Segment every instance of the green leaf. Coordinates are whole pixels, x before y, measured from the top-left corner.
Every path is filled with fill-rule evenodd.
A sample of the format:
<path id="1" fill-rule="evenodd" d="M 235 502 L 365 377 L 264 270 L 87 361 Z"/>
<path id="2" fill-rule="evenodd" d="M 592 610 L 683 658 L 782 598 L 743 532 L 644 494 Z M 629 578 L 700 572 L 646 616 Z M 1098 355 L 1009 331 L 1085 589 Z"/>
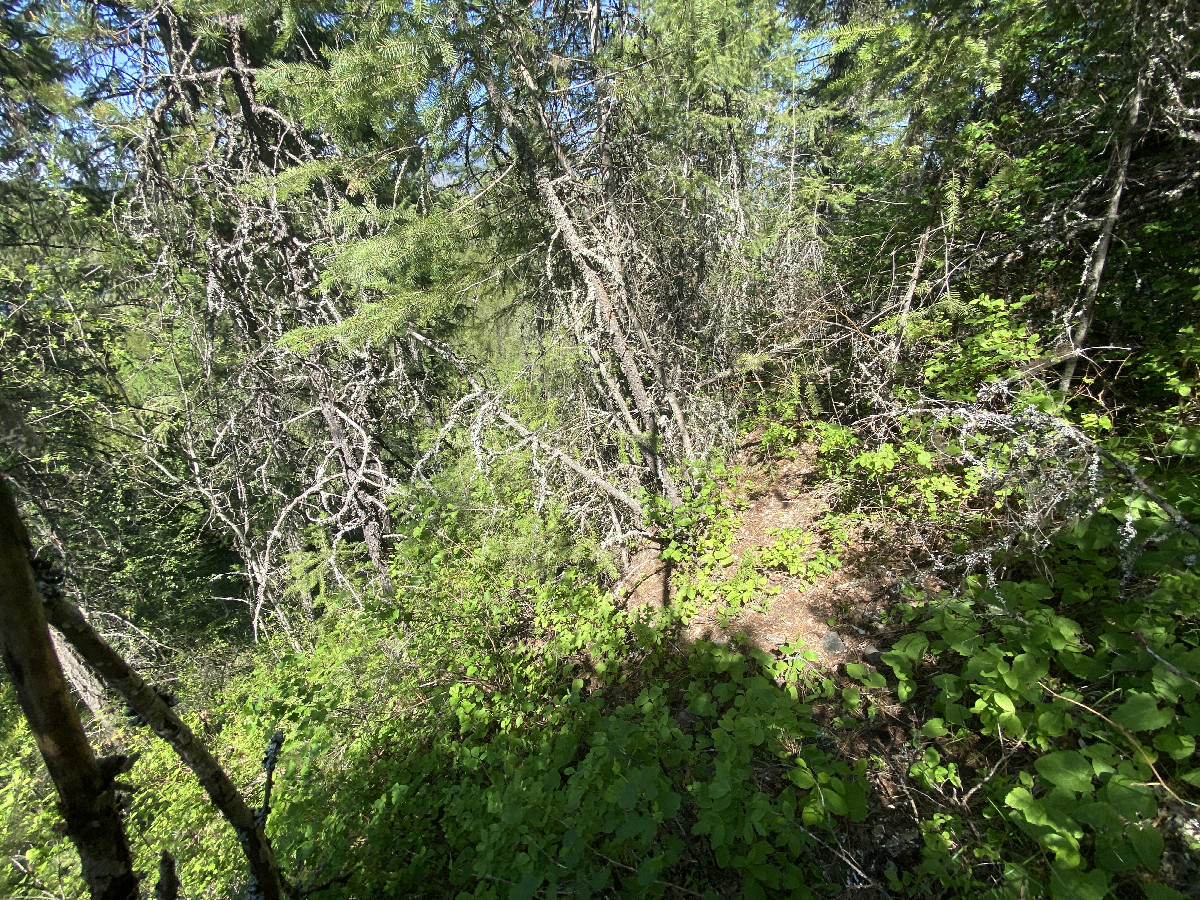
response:
<path id="1" fill-rule="evenodd" d="M 626 811 L 632 810 L 637 803 L 638 797 L 638 786 L 634 781 L 629 781 L 624 784 L 618 798 L 618 804 L 620 808 Z"/>
<path id="2" fill-rule="evenodd" d="M 1023 787 L 1018 787 L 1009 792 L 1006 796 L 1005 801 L 1006 805 L 1024 814 L 1026 819 L 1032 824 L 1039 825 L 1049 824 L 1042 804 L 1032 794 L 1029 790 Z"/>
<path id="3" fill-rule="evenodd" d="M 1000 709 L 1008 713 L 1016 713 L 1016 707 L 1012 699 L 1006 694 L 998 691 L 994 693 L 992 698 Z"/>
<path id="4" fill-rule="evenodd" d="M 747 873 L 743 882 L 743 887 L 742 896 L 748 900 L 767 900 L 767 893 L 757 879 Z"/>
<path id="5" fill-rule="evenodd" d="M 933 718 L 923 724 L 919 732 L 920 736 L 933 738 L 942 737 L 950 733 L 945 727 L 943 719 L 939 718 Z"/>
<path id="6" fill-rule="evenodd" d="M 528 900 L 533 897 L 535 893 L 541 884 L 541 879 L 536 875 L 532 873 L 525 873 L 517 884 L 513 888 L 509 896 L 513 900 Z"/>
<path id="7" fill-rule="evenodd" d="M 1119 826 L 1115 831 L 1096 832 L 1095 843 L 1094 862 L 1096 866 L 1112 874 L 1131 871 L 1137 869 L 1139 865 L 1138 856 L 1130 841 L 1126 840 Z"/>
<path id="8" fill-rule="evenodd" d="M 1086 793 L 1092 791 L 1092 779 L 1093 769 L 1091 763 L 1076 750 L 1050 752 L 1037 759 L 1034 764 L 1039 774 L 1053 785 L 1072 791 Z"/>
<path id="9" fill-rule="evenodd" d="M 845 797 L 851 821 L 860 823 L 866 819 L 868 811 L 866 792 L 861 784 L 855 780 L 846 784 Z"/>
<path id="10" fill-rule="evenodd" d="M 1134 821 L 1154 815 L 1157 808 L 1156 798 L 1150 790 L 1142 786 L 1135 786 L 1125 783 L 1114 775 L 1105 785 L 1104 794 L 1116 812 L 1126 819 Z"/>
<path id="11" fill-rule="evenodd" d="M 826 810 L 835 815 L 840 816 L 844 816 L 848 814 L 849 810 L 848 806 L 844 798 L 840 794 L 826 786 L 821 792 L 821 798 Z"/>
<path id="12" fill-rule="evenodd" d="M 1164 849 L 1164 840 L 1160 832 L 1150 824 L 1136 826 L 1132 826 L 1129 830 L 1128 836 L 1141 863 L 1151 872 L 1156 871 L 1161 863 Z"/>
<path id="13" fill-rule="evenodd" d="M 1055 865 L 1052 871 L 1050 881 L 1051 895 L 1054 900 L 1103 900 L 1108 892 L 1108 877 L 1106 873 L 1098 869 L 1085 873 L 1076 868 Z"/>
<path id="14" fill-rule="evenodd" d="M 1188 900 L 1186 895 L 1167 886 L 1157 883 L 1146 883 L 1142 886 L 1146 894 L 1147 900 Z"/>
<path id="15" fill-rule="evenodd" d="M 911 660 L 920 660 L 929 646 L 928 638 L 924 635 L 919 633 L 913 633 L 905 636 L 895 643 L 892 650 L 893 653 L 898 653 Z M 887 662 L 887 655 L 883 657 Z"/>
<path id="16" fill-rule="evenodd" d="M 790 780 L 798 787 L 802 789 L 807 789 L 814 786 L 815 780 L 811 772 L 804 766 L 793 768 L 789 774 Z"/>
<path id="17" fill-rule="evenodd" d="M 1110 804 L 1106 802 L 1082 803 L 1073 810 L 1074 819 L 1092 828 L 1094 832 L 1120 833 L 1124 827 L 1124 823 Z"/>
<path id="18" fill-rule="evenodd" d="M 1174 719 L 1174 711 L 1169 709 L 1160 709 L 1154 697 L 1148 694 L 1138 693 L 1132 695 L 1110 715 L 1113 721 L 1134 732 L 1154 730 L 1164 727 Z"/>
<path id="19" fill-rule="evenodd" d="M 1195 738 L 1191 735 L 1178 735 L 1171 732 L 1162 732 L 1155 736 L 1154 747 L 1166 753 L 1176 760 L 1187 759 L 1195 752 Z"/>
<path id="20" fill-rule="evenodd" d="M 638 887 L 644 889 L 653 884 L 657 877 L 657 868 L 652 857 L 644 860 L 638 868 L 635 880 Z"/>

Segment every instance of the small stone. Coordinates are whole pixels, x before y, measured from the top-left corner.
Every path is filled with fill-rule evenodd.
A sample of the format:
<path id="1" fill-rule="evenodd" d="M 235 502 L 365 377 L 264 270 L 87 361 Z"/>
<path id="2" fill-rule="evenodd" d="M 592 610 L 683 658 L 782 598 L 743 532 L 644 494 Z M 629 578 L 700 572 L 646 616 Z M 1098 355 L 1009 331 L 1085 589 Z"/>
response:
<path id="1" fill-rule="evenodd" d="M 845 653 L 848 649 L 839 635 L 835 632 L 831 631 L 824 636 L 821 641 L 821 650 L 824 655 L 835 655 Z"/>
<path id="2" fill-rule="evenodd" d="M 697 722 L 701 719 L 689 710 L 684 707 L 675 717 L 675 721 L 678 728 L 686 734 L 692 732 Z"/>

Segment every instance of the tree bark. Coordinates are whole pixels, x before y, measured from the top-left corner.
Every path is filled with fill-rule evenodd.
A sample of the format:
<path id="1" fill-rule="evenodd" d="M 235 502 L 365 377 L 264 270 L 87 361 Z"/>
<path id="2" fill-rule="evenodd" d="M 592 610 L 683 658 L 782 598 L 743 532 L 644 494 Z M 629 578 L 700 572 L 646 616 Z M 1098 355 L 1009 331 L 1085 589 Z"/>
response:
<path id="1" fill-rule="evenodd" d="M 596 306 L 599 319 L 609 338 L 620 369 L 632 398 L 644 432 L 638 436 L 643 450 L 654 465 L 656 475 L 666 496 L 673 506 L 681 502 L 680 494 L 658 450 L 658 424 L 656 411 L 643 382 L 641 373 L 607 288 L 600 276 L 587 262 L 587 249 L 562 201 L 545 175 L 531 173 L 537 189 L 576 266 L 579 270 Z"/>
<path id="2" fill-rule="evenodd" d="M 282 900 L 288 893 L 263 825 L 256 821 L 254 813 L 222 767 L 191 730 L 166 703 L 89 624 L 75 606 L 62 598 L 50 598 L 45 605 L 48 618 L 90 667 L 99 674 L 154 731 L 157 735 L 172 746 L 181 760 L 192 770 L 216 807 L 235 830 L 263 900 Z"/>
<path id="3" fill-rule="evenodd" d="M 608 338 L 642 429 L 634 437 L 649 460 L 660 487 L 673 507 L 682 502 L 679 490 L 658 449 L 658 414 L 645 384 L 627 334 L 607 285 L 589 259 L 593 255 L 549 177 L 539 167 L 524 126 L 493 77 L 485 71 L 480 72 L 502 125 L 512 139 L 520 171 L 542 202 L 551 221 L 558 231 L 595 307 L 598 321 Z M 535 103 L 541 130 L 553 149 L 561 170 L 569 177 L 574 175 L 555 131 L 548 125 L 540 103 Z M 538 93 L 536 83 L 524 62 L 518 57 L 518 63 L 527 84 L 534 96 Z"/>
<path id="4" fill-rule="evenodd" d="M 104 692 L 103 685 L 88 669 L 72 648 L 53 629 L 50 634 L 53 647 L 67 681 L 75 694 L 93 716 L 102 721 L 111 729 L 111 725 L 104 713 Z"/>
<path id="5" fill-rule="evenodd" d="M 1079 311 L 1075 327 L 1070 333 L 1069 348 L 1075 352 L 1067 361 L 1061 377 L 1059 387 L 1065 398 L 1070 389 L 1079 356 L 1093 319 L 1095 302 L 1100 286 L 1126 183 L 1136 128 L 1139 120 L 1145 87 L 1145 74 L 1139 74 L 1131 104 L 1127 126 L 1118 149 L 1117 170 L 1100 235 L 1089 256 L 1081 283 L 1080 295 L 1076 305 Z"/>
<path id="6" fill-rule="evenodd" d="M 138 879 L 133 870 L 129 845 L 116 804 L 111 780 L 103 775 L 83 729 L 52 644 L 30 560 L 32 547 L 7 482 L 0 476 L 0 649 L 22 708 L 60 799 L 59 807 L 66 822 L 66 832 L 80 854 L 83 876 L 94 900 L 130 900 L 139 896 Z"/>
<path id="7" fill-rule="evenodd" d="M 374 447 L 366 446 L 357 454 L 351 443 L 341 416 L 330 379 L 319 363 L 313 362 L 310 371 L 310 377 L 321 412 L 341 465 L 347 492 L 358 516 L 368 554 L 379 578 L 384 595 L 390 597 L 395 593 L 389 570 L 385 541 L 388 528 L 387 516 L 365 496 L 362 486 L 368 462 L 378 462 Z"/>
<path id="8" fill-rule="evenodd" d="M 902 302 L 898 320 L 896 340 L 891 352 L 890 365 L 894 369 L 898 363 L 910 314 L 913 301 L 920 283 L 920 275 L 926 257 L 928 245 L 933 229 L 932 220 L 924 231 L 919 241 L 913 265 Z"/>

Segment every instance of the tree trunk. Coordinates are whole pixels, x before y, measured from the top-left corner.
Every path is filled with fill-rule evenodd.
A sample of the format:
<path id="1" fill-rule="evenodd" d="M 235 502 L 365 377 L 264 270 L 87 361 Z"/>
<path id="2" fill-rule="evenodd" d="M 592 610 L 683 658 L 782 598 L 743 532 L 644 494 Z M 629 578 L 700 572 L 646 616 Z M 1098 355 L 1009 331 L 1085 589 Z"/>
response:
<path id="1" fill-rule="evenodd" d="M 79 851 L 83 876 L 94 900 L 130 900 L 139 896 L 138 879 L 133 870 L 130 849 L 116 805 L 111 780 L 103 775 L 83 729 L 52 644 L 30 560 L 31 544 L 6 481 L 0 476 L 0 648 L 23 710 L 57 791 L 67 834 Z"/>
<path id="2" fill-rule="evenodd" d="M 72 648 L 61 637 L 57 632 L 52 630 L 50 636 L 55 653 L 62 667 L 65 678 L 77 697 L 96 718 L 102 720 L 111 730 L 111 724 L 104 715 L 104 692 L 103 685 L 88 669 Z"/>
<path id="3" fill-rule="evenodd" d="M 192 770 L 217 808 L 236 831 L 262 900 L 283 900 L 287 892 L 262 823 L 256 821 L 254 813 L 222 767 L 191 730 L 166 703 L 89 624 L 75 606 L 62 598 L 51 598 L 44 604 L 48 618 L 90 667 L 99 674 L 154 731 L 157 735 L 172 746 L 181 760 Z"/>
<path id="4" fill-rule="evenodd" d="M 924 231 L 919 241 L 913 265 L 901 306 L 898 320 L 896 340 L 891 353 L 890 365 L 893 369 L 897 366 L 901 354 L 904 337 L 913 302 L 920 283 L 920 275 L 926 257 L 928 245 L 933 228 L 932 220 Z"/>
<path id="5" fill-rule="evenodd" d="M 1140 73 L 1134 91 L 1126 130 L 1118 150 L 1117 170 L 1100 235 L 1089 256 L 1081 283 L 1080 295 L 1076 305 L 1079 311 L 1075 327 L 1070 333 L 1069 348 L 1075 352 L 1067 361 L 1061 377 L 1059 387 L 1065 398 L 1070 389 L 1077 362 L 1093 318 L 1095 301 L 1097 297 L 1126 182 L 1135 134 L 1140 115 L 1145 86 L 1145 75 Z"/>
<path id="6" fill-rule="evenodd" d="M 589 297 L 594 305 L 600 326 L 608 338 L 642 429 L 634 436 L 651 465 L 655 477 L 672 507 L 683 502 L 678 487 L 659 451 L 658 413 L 647 389 L 627 334 L 607 285 L 590 260 L 594 256 L 569 213 L 551 178 L 542 171 L 534 154 L 524 126 L 494 79 L 485 71 L 480 73 L 502 124 L 513 142 L 519 168 L 528 185 L 539 197 L 582 278 Z M 540 103 L 535 103 L 538 124 L 553 149 L 561 170 L 570 178 L 574 175 L 555 131 L 548 123 Z M 531 92 L 536 97 L 538 92 L 535 80 L 518 53 L 518 65 Z M 616 272 L 620 267 L 610 261 L 608 265 Z"/>
<path id="7" fill-rule="evenodd" d="M 658 443 L 658 423 L 655 407 L 644 385 L 640 370 L 606 286 L 600 276 L 587 262 L 587 249 L 562 201 L 545 175 L 531 173 L 538 191 L 575 264 L 580 271 L 597 310 L 600 321 L 609 338 L 620 369 L 632 398 L 644 432 L 638 436 L 643 450 L 651 462 L 664 493 L 673 506 L 681 502 L 679 491 L 659 452 Z"/>
<path id="8" fill-rule="evenodd" d="M 367 552 L 379 578 L 383 594 L 389 598 L 395 593 L 390 574 L 384 536 L 388 529 L 387 514 L 368 498 L 362 484 L 367 474 L 366 470 L 370 462 L 378 462 L 378 456 L 364 433 L 364 446 L 359 453 L 352 445 L 329 378 L 316 361 L 310 366 L 310 378 L 326 427 L 337 453 L 348 495 L 347 499 L 353 506 L 362 529 Z"/>

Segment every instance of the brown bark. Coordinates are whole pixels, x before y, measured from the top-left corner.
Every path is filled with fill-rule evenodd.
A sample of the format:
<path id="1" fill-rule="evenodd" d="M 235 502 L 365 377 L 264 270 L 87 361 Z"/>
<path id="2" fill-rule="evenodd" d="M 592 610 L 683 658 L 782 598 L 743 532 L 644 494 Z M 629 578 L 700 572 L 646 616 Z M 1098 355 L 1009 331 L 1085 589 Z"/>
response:
<path id="1" fill-rule="evenodd" d="M 162 699 L 89 624 L 75 606 L 62 598 L 51 598 L 44 604 L 48 618 L 90 667 L 99 674 L 154 731 L 157 735 L 172 746 L 181 760 L 192 770 L 214 804 L 235 830 L 263 900 L 282 900 L 288 893 L 263 826 L 256 822 L 254 813 L 222 767 L 191 730 Z"/>
<path id="2" fill-rule="evenodd" d="M 22 708 L 57 791 L 67 834 L 79 852 L 83 876 L 94 900 L 128 900 L 139 897 L 138 879 L 134 873 L 128 841 L 118 812 L 110 779 L 104 777 L 83 729 L 52 644 L 30 560 L 32 547 L 7 482 L 0 476 L 0 649 Z"/>

